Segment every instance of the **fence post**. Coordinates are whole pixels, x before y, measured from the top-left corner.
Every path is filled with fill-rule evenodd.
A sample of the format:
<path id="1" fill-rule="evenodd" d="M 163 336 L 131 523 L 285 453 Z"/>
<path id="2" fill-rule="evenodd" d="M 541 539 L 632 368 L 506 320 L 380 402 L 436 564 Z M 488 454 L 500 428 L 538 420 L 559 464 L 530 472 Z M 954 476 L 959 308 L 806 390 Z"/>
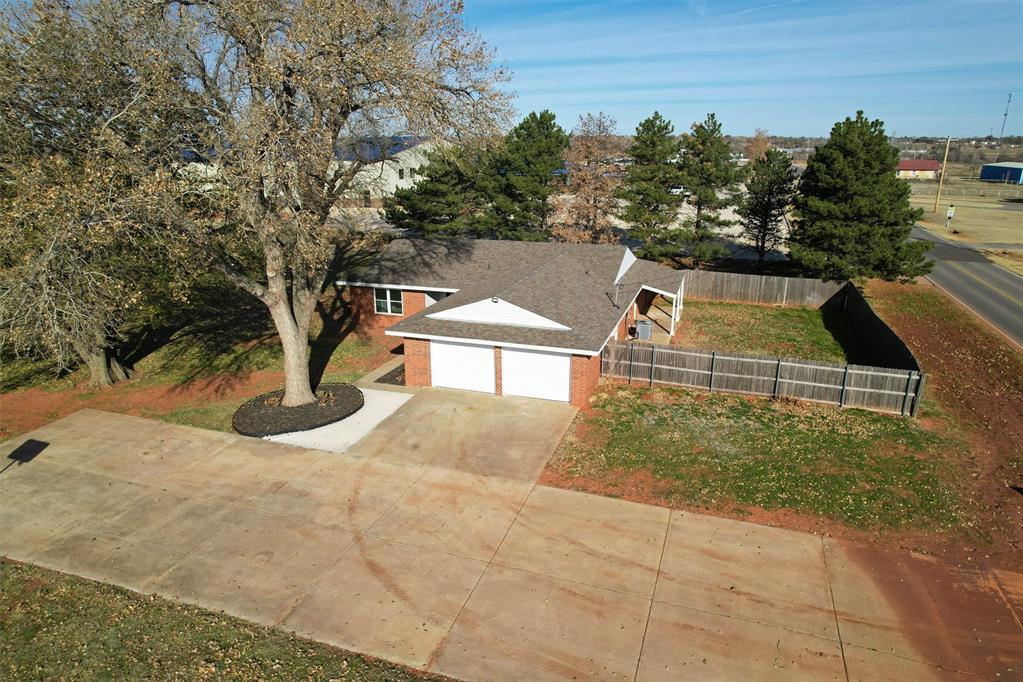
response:
<path id="1" fill-rule="evenodd" d="M 711 356 L 711 360 L 710 375 L 708 391 L 713 392 L 714 378 L 714 372 L 716 361 L 716 351 L 712 351 Z"/>
<path id="2" fill-rule="evenodd" d="M 918 379 L 913 402 L 911 412 L 911 416 L 916 417 L 918 412 L 923 393 L 923 391 L 926 379 L 926 374 L 922 373 L 918 377 Z"/>
<path id="3" fill-rule="evenodd" d="M 782 304 L 783 306 L 787 304 L 787 296 L 788 282 L 788 278 L 785 278 L 783 284 L 783 299 Z"/>
<path id="4" fill-rule="evenodd" d="M 656 346 L 651 345 L 651 358 L 650 362 L 649 383 L 650 386 L 653 386 L 654 380 L 655 356 L 656 350 Z"/>
<path id="5" fill-rule="evenodd" d="M 629 355 L 629 365 L 628 380 L 628 384 L 631 385 L 633 373 L 634 353 L 634 344 L 629 345 L 630 350 Z"/>
<path id="6" fill-rule="evenodd" d="M 914 371 L 910 370 L 907 374 L 907 378 L 904 397 L 903 399 L 901 413 L 904 417 L 908 412 L 908 406 Z"/>
<path id="7" fill-rule="evenodd" d="M 844 370 L 842 383 L 839 401 L 839 406 L 842 407 L 844 406 L 845 402 L 847 387 L 847 383 L 849 372 L 849 367 L 850 366 L 846 365 Z"/>
<path id="8" fill-rule="evenodd" d="M 775 381 L 773 393 L 773 397 L 776 398 L 779 396 L 780 384 L 780 378 L 782 361 L 779 357 L 777 361 Z"/>

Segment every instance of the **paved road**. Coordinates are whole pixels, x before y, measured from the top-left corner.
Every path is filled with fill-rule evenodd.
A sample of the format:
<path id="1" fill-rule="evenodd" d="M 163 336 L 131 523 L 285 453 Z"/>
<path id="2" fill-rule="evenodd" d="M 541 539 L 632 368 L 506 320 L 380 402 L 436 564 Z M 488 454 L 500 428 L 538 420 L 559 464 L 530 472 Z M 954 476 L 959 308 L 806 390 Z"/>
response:
<path id="1" fill-rule="evenodd" d="M 990 679 L 1010 677 L 1023 666 L 1023 573 L 954 568 L 937 560 L 824 537 L 448 469 L 327 453 L 85 409 L 0 446 L 0 460 L 29 437 L 47 445 L 36 459 L 0 474 L 0 555 L 200 605 L 377 657 L 466 680 L 567 679 L 670 681 L 682 679 L 929 680 L 960 679 L 959 670 Z"/>
<path id="2" fill-rule="evenodd" d="M 944 239 L 920 227 L 914 227 L 912 234 L 914 238 L 934 242 L 928 256 L 936 262 L 930 279 L 1018 344 L 1023 346 L 1023 278 L 991 262 L 981 252 Z"/>

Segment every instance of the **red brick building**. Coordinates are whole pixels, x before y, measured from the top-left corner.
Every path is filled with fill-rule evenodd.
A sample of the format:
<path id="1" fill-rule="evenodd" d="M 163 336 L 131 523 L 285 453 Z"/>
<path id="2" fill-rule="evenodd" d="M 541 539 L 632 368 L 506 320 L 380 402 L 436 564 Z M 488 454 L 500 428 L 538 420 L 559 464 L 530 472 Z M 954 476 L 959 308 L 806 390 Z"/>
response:
<path id="1" fill-rule="evenodd" d="M 407 385 L 434 386 L 561 401 L 578 406 L 586 405 L 600 378 L 600 354 L 608 340 L 624 340 L 658 294 L 673 300 L 672 333 L 681 307 L 684 273 L 636 258 L 626 246 L 520 242 L 401 239 L 390 243 L 376 263 L 350 273 L 337 284 L 348 287 L 358 329 L 378 330 L 403 339 Z"/>

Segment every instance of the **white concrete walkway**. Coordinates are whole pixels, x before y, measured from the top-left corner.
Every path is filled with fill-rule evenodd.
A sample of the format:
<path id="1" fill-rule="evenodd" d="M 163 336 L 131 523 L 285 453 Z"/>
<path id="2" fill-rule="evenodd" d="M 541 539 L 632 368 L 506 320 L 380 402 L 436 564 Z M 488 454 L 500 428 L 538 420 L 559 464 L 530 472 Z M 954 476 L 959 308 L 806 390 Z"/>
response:
<path id="1" fill-rule="evenodd" d="M 345 419 L 316 429 L 270 436 L 265 439 L 273 442 L 336 453 L 345 453 L 355 444 L 367 435 L 383 421 L 413 397 L 413 393 L 403 393 L 371 389 L 361 387 L 365 402 L 362 409 Z"/>

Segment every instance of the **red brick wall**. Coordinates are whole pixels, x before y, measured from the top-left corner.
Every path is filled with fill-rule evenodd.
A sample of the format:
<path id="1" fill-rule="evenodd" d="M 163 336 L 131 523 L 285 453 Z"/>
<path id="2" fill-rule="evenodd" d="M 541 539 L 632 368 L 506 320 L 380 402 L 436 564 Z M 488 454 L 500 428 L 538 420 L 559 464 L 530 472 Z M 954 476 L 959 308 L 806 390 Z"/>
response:
<path id="1" fill-rule="evenodd" d="M 601 361 L 600 356 L 589 356 L 573 355 L 571 361 L 570 403 L 574 406 L 583 407 L 589 405 L 589 399 L 599 382 Z"/>
<path id="2" fill-rule="evenodd" d="M 430 340 L 405 338 L 404 345 L 405 373 L 407 386 L 432 386 L 430 363 Z"/>
<path id="3" fill-rule="evenodd" d="M 425 293 L 421 291 L 402 290 L 403 314 L 399 315 L 378 314 L 375 310 L 374 291 L 372 287 L 349 287 L 348 301 L 352 305 L 356 327 L 363 331 L 382 330 L 422 310 L 425 306 Z"/>
<path id="4" fill-rule="evenodd" d="M 637 296 L 636 301 L 638 308 L 640 314 L 644 314 L 648 311 L 656 297 L 655 293 L 645 290 L 641 290 Z"/>
<path id="5" fill-rule="evenodd" d="M 629 304 L 623 317 L 615 331 L 615 336 L 616 340 L 624 340 L 628 338 L 628 332 L 629 328 L 635 326 L 637 318 L 636 311 L 636 305 L 644 294 L 649 292 L 641 292 L 635 300 Z M 644 310 L 641 306 L 639 310 Z"/>
<path id="6" fill-rule="evenodd" d="M 502 374 L 502 347 L 495 346 L 494 351 L 495 373 L 495 395 L 499 396 L 503 395 Z"/>
<path id="7" fill-rule="evenodd" d="M 425 293 L 421 291 L 402 290 L 403 310 L 403 315 L 400 319 L 410 316 L 423 310 L 426 306 L 425 297 Z"/>

